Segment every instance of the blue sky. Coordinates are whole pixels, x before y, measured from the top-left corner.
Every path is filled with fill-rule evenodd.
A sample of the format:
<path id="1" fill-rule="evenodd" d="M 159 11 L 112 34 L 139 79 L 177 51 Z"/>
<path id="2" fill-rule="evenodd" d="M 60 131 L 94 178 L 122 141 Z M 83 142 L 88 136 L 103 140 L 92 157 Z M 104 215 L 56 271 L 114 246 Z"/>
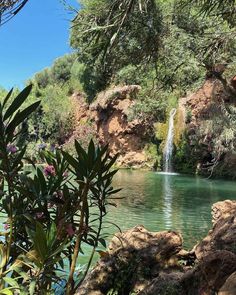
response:
<path id="1" fill-rule="evenodd" d="M 69 34 L 70 20 L 72 16 L 64 7 L 60 0 L 29 0 L 25 7 L 9 22 L 0 27 L 0 85 L 8 89 L 14 86 L 22 87 L 24 82 L 35 73 L 46 67 L 51 65 L 54 59 L 66 53 L 71 52 L 69 45 Z M 78 8 L 78 4 L 76 0 L 66 1 L 73 6 Z"/>

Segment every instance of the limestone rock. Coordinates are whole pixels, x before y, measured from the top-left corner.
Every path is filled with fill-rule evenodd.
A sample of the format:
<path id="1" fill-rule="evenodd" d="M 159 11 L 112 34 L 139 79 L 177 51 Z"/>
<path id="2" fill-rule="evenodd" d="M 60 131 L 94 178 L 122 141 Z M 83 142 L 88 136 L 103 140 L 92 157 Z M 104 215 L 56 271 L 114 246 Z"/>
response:
<path id="1" fill-rule="evenodd" d="M 228 278 L 225 283 L 221 288 L 218 293 L 218 295 L 235 295 L 236 293 L 236 272 L 235 272 L 231 274 Z"/>
<path id="2" fill-rule="evenodd" d="M 137 226 L 123 233 L 117 233 L 112 240 L 109 247 L 109 255 L 101 259 L 89 274 L 78 290 L 76 294 L 81 295 L 90 295 L 92 291 L 101 292 L 101 294 L 106 294 L 112 288 L 118 284 L 122 286 L 124 294 L 129 294 L 129 291 L 134 289 L 134 286 L 143 281 L 143 289 L 147 284 L 144 278 L 148 272 L 149 276 L 154 276 L 159 273 L 160 269 L 164 267 L 166 269 L 176 269 L 175 262 L 173 256 L 181 249 L 182 243 L 182 239 L 181 235 L 174 232 L 149 232 L 142 226 Z"/>
<path id="3" fill-rule="evenodd" d="M 206 255 L 197 266 L 191 270 L 185 273 L 182 278 L 182 285 L 186 291 L 185 295 L 207 295 L 216 294 L 223 285 L 228 277 L 236 270 L 236 255 L 228 251 L 223 250 L 209 253 L 207 257 Z"/>
<path id="4" fill-rule="evenodd" d="M 213 204 L 212 209 L 212 221 L 214 225 L 220 218 L 224 218 L 224 219 L 230 216 L 236 215 L 236 201 L 228 200 L 224 200 L 226 201 L 221 201 Z"/>
<path id="5" fill-rule="evenodd" d="M 110 289 L 118 287 L 121 294 L 130 294 L 130 292 L 140 295 L 208 295 L 216 294 L 221 295 L 236 295 L 236 250 L 235 243 L 236 239 L 235 202 L 227 200 L 213 205 L 212 210 L 213 217 L 215 224 L 205 239 L 196 246 L 195 249 L 189 252 L 182 249 L 182 236 L 174 231 L 150 232 L 141 225 L 135 227 L 124 232 L 116 234 L 111 241 L 107 255 L 101 259 L 89 274 L 76 293 L 78 295 L 105 295 Z"/>
<path id="6" fill-rule="evenodd" d="M 236 202 L 227 200 L 226 201 L 217 203 L 213 205 L 213 212 L 212 210 L 214 223 L 213 229 L 209 231 L 208 235 L 195 247 L 195 254 L 199 260 L 208 255 L 210 252 L 218 250 L 225 250 L 230 251 L 236 254 L 236 249 L 235 245 L 236 237 Z"/>
<path id="7" fill-rule="evenodd" d="M 87 136 L 87 132 L 86 128 L 90 130 L 99 143 L 103 145 L 109 143 L 109 147 L 111 154 L 119 153 L 119 157 L 116 163 L 117 165 L 122 167 L 145 168 L 152 168 L 155 164 L 153 159 L 145 152 L 145 145 L 150 143 L 150 138 L 154 137 L 154 129 L 153 122 L 142 118 L 129 120 L 128 118 L 131 108 L 134 106 L 135 102 L 134 98 L 141 89 L 139 85 L 128 85 L 126 86 L 117 86 L 99 93 L 95 101 L 90 106 L 86 101 L 82 93 L 74 94 L 71 98 L 73 105 L 75 121 L 75 129 L 73 134 L 68 141 L 69 144 L 73 143 L 75 139 L 81 140 L 79 139 Z M 84 134 L 82 134 L 85 128 Z M 90 126 L 89 128 L 85 126 Z"/>
<path id="8" fill-rule="evenodd" d="M 157 261 L 161 259 L 168 259 L 172 256 L 180 251 L 182 247 L 182 237 L 180 234 L 173 231 L 154 232 L 150 232 L 141 225 L 139 225 L 125 232 L 116 234 L 111 241 L 109 248 L 109 253 L 113 254 L 123 248 L 129 251 L 138 251 L 140 258 L 150 262 L 151 261 Z"/>
<path id="9" fill-rule="evenodd" d="M 185 293 L 182 286 L 181 285 L 181 279 L 183 274 L 179 272 L 180 273 L 174 273 L 176 272 L 169 273 L 161 272 L 158 277 L 152 280 L 142 291 L 137 294 L 140 295 L 153 295 L 157 294 L 170 295 L 184 295 Z"/>

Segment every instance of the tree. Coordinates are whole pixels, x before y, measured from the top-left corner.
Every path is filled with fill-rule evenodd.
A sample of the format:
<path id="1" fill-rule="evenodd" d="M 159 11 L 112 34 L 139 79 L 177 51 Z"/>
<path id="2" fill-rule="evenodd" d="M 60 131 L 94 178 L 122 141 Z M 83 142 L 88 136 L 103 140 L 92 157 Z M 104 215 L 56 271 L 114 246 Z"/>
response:
<path id="1" fill-rule="evenodd" d="M 196 47 L 197 49 L 196 55 L 202 64 L 207 68 L 208 72 L 221 76 L 224 70 L 224 68 L 234 62 L 234 53 L 236 49 L 236 44 L 235 40 L 236 36 L 236 0 L 212 0 L 208 1 L 204 0 L 193 0 L 189 1 L 183 0 L 177 1 L 177 14 L 179 14 L 179 20 L 178 22 L 184 30 L 188 30 L 188 28 L 197 28 L 194 33 L 190 32 L 196 38 L 200 38 L 199 46 Z M 187 9 L 189 11 L 189 15 L 184 15 L 183 11 Z"/>
<path id="2" fill-rule="evenodd" d="M 114 1 L 108 0 L 93 0 L 95 1 L 81 0 L 82 7 L 74 19 L 72 24 L 71 39 L 71 45 L 75 48 L 79 50 L 79 60 L 83 62 L 87 65 L 87 77 L 92 76 L 88 80 L 90 81 L 95 79 L 95 88 L 102 89 L 110 82 L 114 74 L 122 68 L 130 64 L 136 66 L 145 66 L 156 61 L 160 44 L 160 37 L 162 33 L 162 14 L 155 0 L 141 0 L 137 1 L 131 0 L 118 0 Z"/>
<path id="3" fill-rule="evenodd" d="M 13 18 L 26 4 L 29 0 L 0 0 L 0 26 L 4 24 Z"/>
<path id="4" fill-rule="evenodd" d="M 214 16 L 220 17 L 228 22 L 230 26 L 235 26 L 236 24 L 236 1 L 234 0 L 192 0 L 188 1 L 184 0 L 179 1 L 183 5 L 194 5 L 199 7 L 200 11 L 200 13 L 206 16 L 211 16 L 216 17 Z"/>

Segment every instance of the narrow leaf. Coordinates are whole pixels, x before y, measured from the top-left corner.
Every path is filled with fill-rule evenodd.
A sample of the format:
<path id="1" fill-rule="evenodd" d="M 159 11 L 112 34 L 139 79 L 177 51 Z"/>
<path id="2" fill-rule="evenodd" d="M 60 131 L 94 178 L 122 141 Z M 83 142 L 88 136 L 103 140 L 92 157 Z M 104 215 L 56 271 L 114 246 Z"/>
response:
<path id="1" fill-rule="evenodd" d="M 26 99 L 30 93 L 32 89 L 32 85 L 29 85 L 20 92 L 9 107 L 6 112 L 4 116 L 4 120 L 7 120 L 15 111 L 19 109 L 19 108 L 23 103 Z"/>

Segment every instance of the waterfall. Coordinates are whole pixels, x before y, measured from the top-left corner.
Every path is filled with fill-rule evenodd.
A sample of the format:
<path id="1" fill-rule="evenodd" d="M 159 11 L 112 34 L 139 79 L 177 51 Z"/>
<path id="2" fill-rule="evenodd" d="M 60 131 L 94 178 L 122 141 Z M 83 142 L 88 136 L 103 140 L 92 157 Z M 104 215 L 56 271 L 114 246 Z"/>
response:
<path id="1" fill-rule="evenodd" d="M 172 172 L 172 167 L 171 163 L 173 150 L 173 146 L 174 130 L 174 118 L 176 113 L 176 109 L 172 109 L 170 112 L 169 118 L 169 122 L 168 133 L 166 143 L 164 150 L 164 172 Z"/>

